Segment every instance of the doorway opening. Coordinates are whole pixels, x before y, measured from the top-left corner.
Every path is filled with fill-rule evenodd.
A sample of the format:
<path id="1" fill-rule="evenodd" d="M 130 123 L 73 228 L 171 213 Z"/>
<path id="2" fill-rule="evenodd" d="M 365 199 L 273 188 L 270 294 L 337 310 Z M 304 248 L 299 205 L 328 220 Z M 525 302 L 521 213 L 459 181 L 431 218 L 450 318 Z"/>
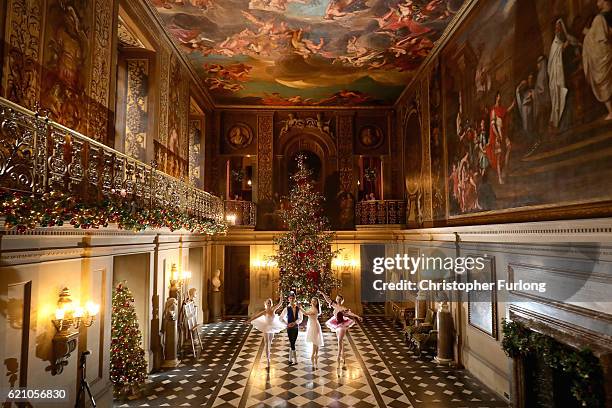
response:
<path id="1" fill-rule="evenodd" d="M 226 315 L 230 316 L 241 315 L 247 315 L 250 298 L 250 246 L 225 246 L 225 271 L 224 294 Z"/>

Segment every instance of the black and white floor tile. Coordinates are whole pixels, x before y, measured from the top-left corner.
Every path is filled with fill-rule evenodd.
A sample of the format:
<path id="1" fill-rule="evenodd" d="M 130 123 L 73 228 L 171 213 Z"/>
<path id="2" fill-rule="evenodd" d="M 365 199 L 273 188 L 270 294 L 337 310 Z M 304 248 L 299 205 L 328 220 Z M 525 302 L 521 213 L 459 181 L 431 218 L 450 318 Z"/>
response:
<path id="1" fill-rule="evenodd" d="M 367 303 L 363 303 L 363 314 L 366 315 L 384 315 L 385 313 L 385 303 L 383 302 L 371 302 Z"/>
<path id="2" fill-rule="evenodd" d="M 369 339 L 374 348 L 381 356 L 384 362 L 398 382 L 402 390 L 412 403 L 416 407 L 508 407 L 508 404 L 500 399 L 477 380 L 464 370 L 454 369 L 434 363 L 432 354 L 424 351 L 420 357 L 406 346 L 403 336 L 390 320 L 380 316 L 367 316 L 362 325 L 364 333 Z"/>
<path id="3" fill-rule="evenodd" d="M 310 360 L 311 347 L 305 341 L 305 331 L 300 332 L 297 344 L 299 364 L 295 366 L 287 365 L 288 341 L 286 333 L 279 333 L 274 339 L 271 367 L 267 368 L 265 352 L 261 334 L 244 323 L 244 318 L 232 318 L 220 323 L 207 324 L 203 330 L 205 350 L 197 360 L 184 359 L 176 369 L 152 375 L 141 398 L 115 402 L 115 406 L 133 407 L 138 406 L 191 406 L 248 408 L 253 407 L 353 407 L 360 408 L 383 407 L 450 407 L 503 407 L 507 406 L 466 372 L 435 365 L 426 353 L 419 358 L 404 346 L 402 335 L 382 316 L 367 316 L 363 324 L 354 326 L 345 341 L 346 367 L 338 367 L 336 360 L 337 342 L 334 334 L 324 327 L 325 346 L 320 350 L 319 367 L 313 370 Z"/>
<path id="4" fill-rule="evenodd" d="M 220 386 L 229 370 L 232 366 L 251 326 L 244 324 L 247 318 L 234 318 L 222 322 L 203 325 L 202 338 L 204 349 L 199 355 L 197 359 L 188 356 L 182 360 L 177 368 L 156 373 L 150 375 L 143 388 L 141 395 L 124 400 L 115 400 L 114 405 L 120 407 L 167 407 L 190 406 L 206 406 Z"/>

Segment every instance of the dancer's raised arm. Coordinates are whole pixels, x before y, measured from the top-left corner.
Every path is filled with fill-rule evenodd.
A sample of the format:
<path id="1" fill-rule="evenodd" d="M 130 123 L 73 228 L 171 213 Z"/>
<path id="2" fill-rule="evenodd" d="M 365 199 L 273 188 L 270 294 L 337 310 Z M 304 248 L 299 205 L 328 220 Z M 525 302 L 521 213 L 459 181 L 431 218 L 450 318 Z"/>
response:
<path id="1" fill-rule="evenodd" d="M 331 306 L 333 302 L 331 298 L 326 294 L 319 290 L 318 293 L 321 294 L 330 307 L 332 307 Z"/>
<path id="2" fill-rule="evenodd" d="M 279 300 L 277 304 L 272 307 L 273 312 L 276 313 L 278 309 L 282 306 L 283 302 L 283 298 L 282 291 L 279 295 Z"/>

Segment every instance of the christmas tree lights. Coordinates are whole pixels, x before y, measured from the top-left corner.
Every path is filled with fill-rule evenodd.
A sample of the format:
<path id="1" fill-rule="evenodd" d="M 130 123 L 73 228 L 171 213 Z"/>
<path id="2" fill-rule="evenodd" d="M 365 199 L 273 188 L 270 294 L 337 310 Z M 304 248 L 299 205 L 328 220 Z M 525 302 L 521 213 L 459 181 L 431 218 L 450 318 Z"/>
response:
<path id="1" fill-rule="evenodd" d="M 333 276 L 331 265 L 332 259 L 336 257 L 339 251 L 332 251 L 333 233 L 326 232 L 329 228 L 328 220 L 322 213 L 321 204 L 324 198 L 314 188 L 311 178 L 312 172 L 306 167 L 304 155 L 299 155 L 297 159 L 298 163 L 298 171 L 291 177 L 295 184 L 289 195 L 289 207 L 281 211 L 281 218 L 287 226 L 289 231 L 278 237 L 274 237 L 274 243 L 277 248 L 276 254 L 271 258 L 279 265 L 280 291 L 285 294 L 294 291 L 298 301 L 307 303 L 320 290 L 326 293 L 339 286 L 339 280 Z"/>
<path id="2" fill-rule="evenodd" d="M 141 345 L 142 337 L 134 306 L 134 299 L 131 292 L 124 283 L 119 283 L 113 291 L 111 325 L 111 351 L 110 378 L 117 394 L 134 393 L 138 386 L 144 382 L 147 376 L 147 366 L 144 356 L 144 351 Z"/>

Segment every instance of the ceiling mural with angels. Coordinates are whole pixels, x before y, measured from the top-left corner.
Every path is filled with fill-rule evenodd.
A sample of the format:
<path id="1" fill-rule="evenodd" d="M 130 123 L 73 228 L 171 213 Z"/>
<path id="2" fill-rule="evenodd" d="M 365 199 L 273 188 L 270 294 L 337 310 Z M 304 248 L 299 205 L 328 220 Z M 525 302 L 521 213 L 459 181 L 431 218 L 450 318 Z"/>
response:
<path id="1" fill-rule="evenodd" d="M 166 29 L 185 52 L 217 105 L 310 105 L 331 106 L 386 105 L 393 104 L 465 0 L 149 0 L 159 13 Z"/>

